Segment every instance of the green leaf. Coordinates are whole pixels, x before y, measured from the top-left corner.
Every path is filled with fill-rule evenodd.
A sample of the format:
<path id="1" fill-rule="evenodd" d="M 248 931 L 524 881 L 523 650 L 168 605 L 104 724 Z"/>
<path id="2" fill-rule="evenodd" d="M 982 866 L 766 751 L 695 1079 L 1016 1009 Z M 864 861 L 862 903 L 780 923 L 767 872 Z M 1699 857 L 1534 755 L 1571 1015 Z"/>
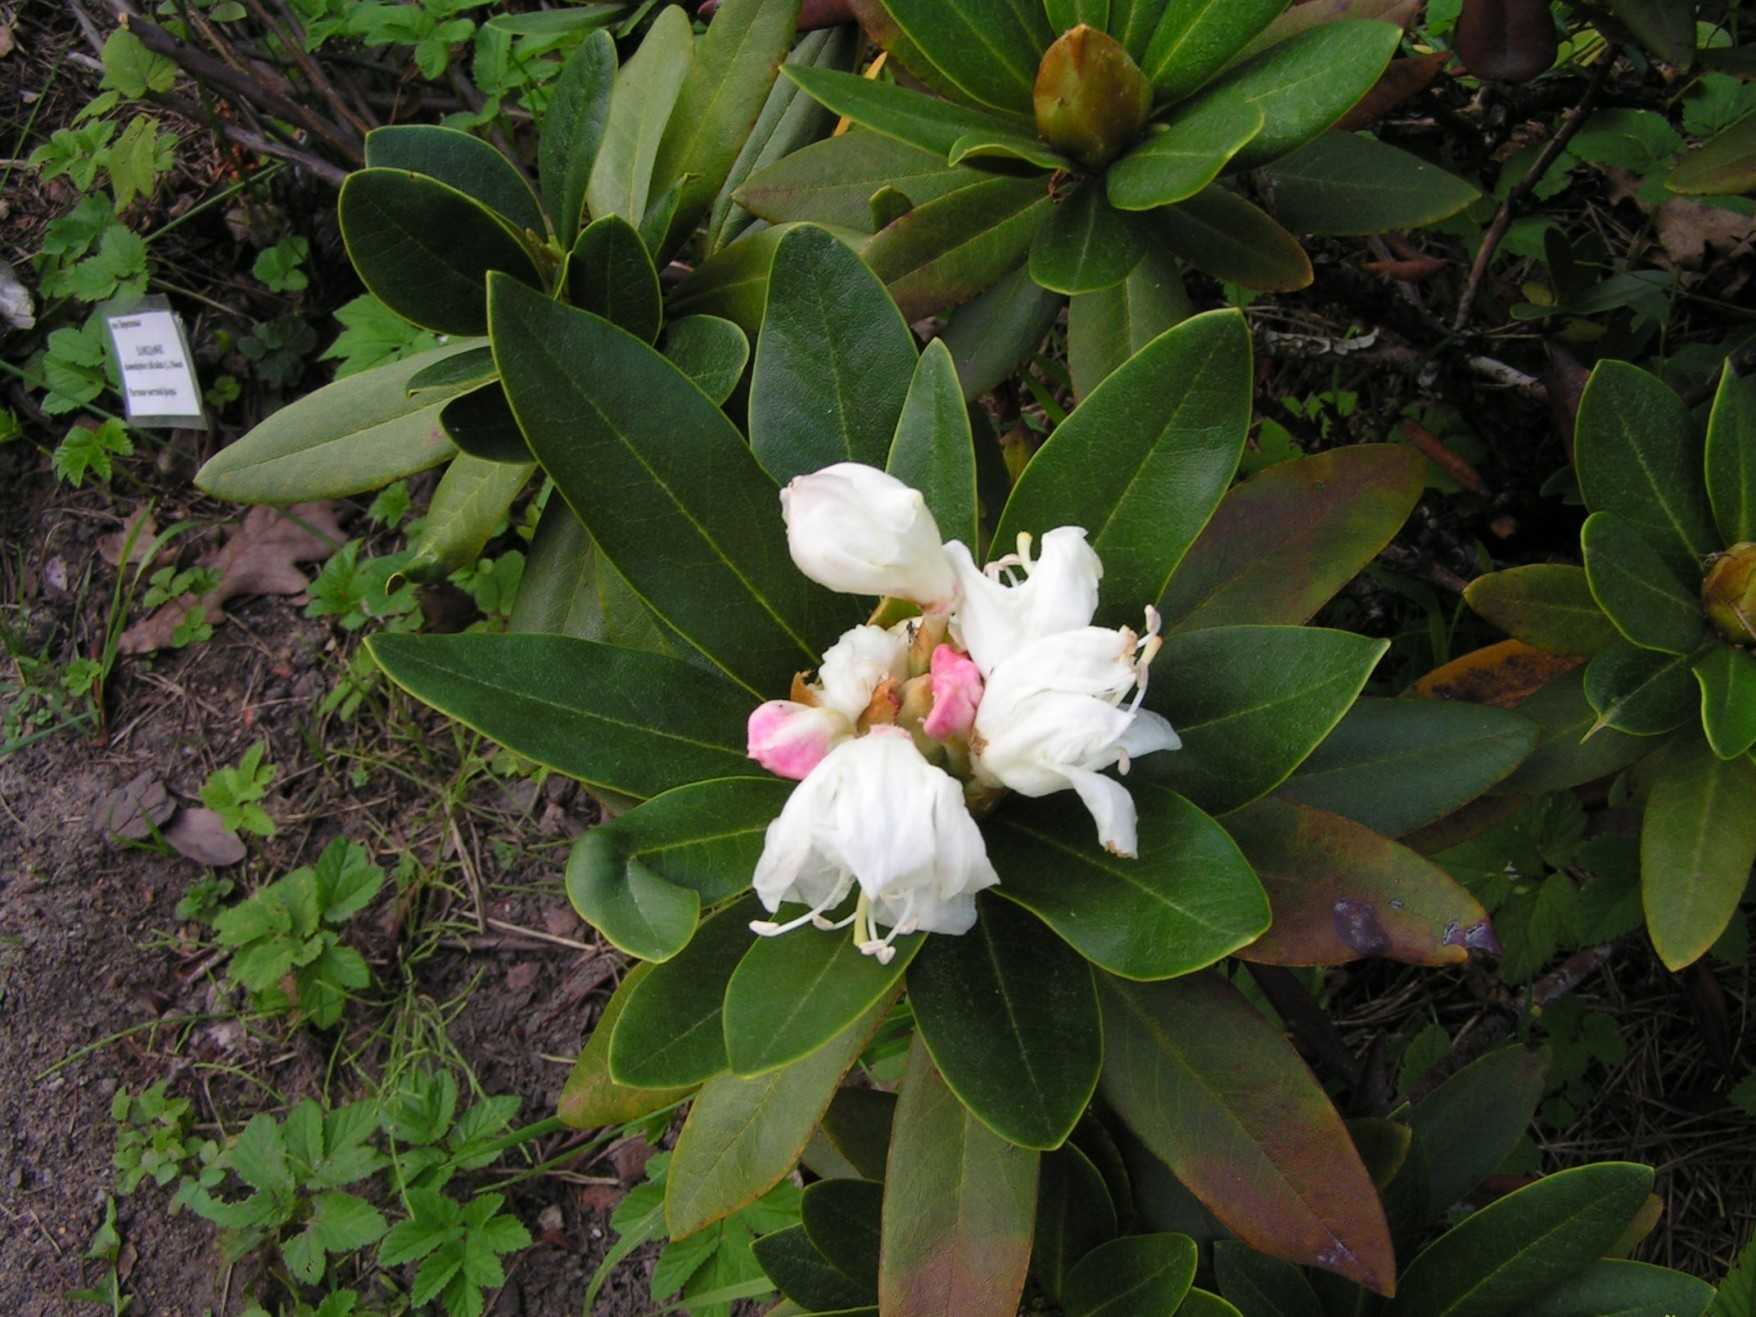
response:
<path id="1" fill-rule="evenodd" d="M 541 207 L 525 176 L 492 145 L 460 130 L 430 125 L 397 125 L 373 130 L 365 139 L 365 166 L 408 171 L 432 177 L 493 210 L 519 230 L 529 230 L 540 239 L 549 229 Z"/>
<path id="2" fill-rule="evenodd" d="M 1665 181 L 1672 191 L 1689 195 L 1720 195 L 1746 193 L 1756 186 L 1756 116 L 1748 115 L 1678 162 Z"/>
<path id="3" fill-rule="evenodd" d="M 782 936 L 758 937 L 749 947 L 726 986 L 724 1005 L 724 1043 L 733 1073 L 746 1078 L 758 1077 L 805 1057 L 831 1041 L 890 994 L 927 937 L 924 933 L 896 939 L 896 954 L 888 965 L 862 953 L 848 933 L 802 928 Z M 801 911 L 783 905 L 775 918 L 784 920 Z"/>
<path id="4" fill-rule="evenodd" d="M 724 1073 L 709 1081 L 698 1094 L 676 1144 L 668 1170 L 664 1215 L 673 1239 L 681 1239 L 755 1201 L 793 1168 L 841 1079 L 862 1052 L 883 1019 L 890 1003 L 884 1000 L 827 1046 L 792 1064 L 753 1080 Z"/>
<path id="5" fill-rule="evenodd" d="M 860 258 L 822 228 L 806 225 L 791 229 L 779 242 L 769 280 L 767 307 L 756 349 L 749 399 L 750 446 L 758 460 L 778 484 L 841 461 L 883 466 L 917 359 L 914 337 L 881 284 Z"/>
<path id="6" fill-rule="evenodd" d="M 313 1213 L 311 1228 L 325 1252 L 343 1253 L 362 1248 L 382 1237 L 388 1228 L 384 1217 L 366 1201 L 354 1195 L 341 1192 L 327 1192 L 315 1196 L 312 1201 Z"/>
<path id="7" fill-rule="evenodd" d="M 922 494 L 943 539 L 976 545 L 979 536 L 976 458 L 970 422 L 952 353 L 941 338 L 929 343 L 915 365 L 883 469 Z"/>
<path id="8" fill-rule="evenodd" d="M 1147 47 L 1141 67 L 1161 102 L 1177 102 L 1199 89 L 1224 67 L 1286 7 L 1285 0 L 1247 0 L 1243 3 L 1202 3 L 1198 0 L 1179 0 L 1162 15 Z"/>
<path id="9" fill-rule="evenodd" d="M 917 206 L 984 180 L 981 174 L 971 169 L 950 167 L 943 153 L 918 149 L 892 137 L 858 128 L 818 141 L 758 171 L 733 193 L 737 202 L 769 222 L 809 221 L 862 232 L 872 231 L 870 200 L 881 188 L 894 188 Z"/>
<path id="10" fill-rule="evenodd" d="M 1224 625 L 1298 625 L 1308 620 L 1369 563 L 1402 527 L 1422 491 L 1425 469 L 1419 457 L 1404 445 L 1353 445 L 1272 466 L 1229 490 L 1175 572 L 1158 605 L 1168 632 Z"/>
<path id="11" fill-rule="evenodd" d="M 1405 1117 L 1415 1133 L 1411 1151 L 1396 1182 L 1419 1181 L 1417 1232 L 1428 1218 L 1438 1218 L 1473 1189 L 1482 1178 L 1499 1168 L 1525 1133 L 1544 1094 L 1550 1053 L 1514 1044 L 1499 1048 L 1463 1067 L 1412 1107 Z"/>
<path id="12" fill-rule="evenodd" d="M 1540 732 L 1536 724 L 1511 711 L 1454 701 L 1403 698 L 1360 700 L 1282 786 L 1281 797 L 1340 814 L 1388 837 L 1400 837 L 1450 814 L 1506 778 L 1534 749 Z"/>
<path id="13" fill-rule="evenodd" d="M 811 637 L 836 634 L 847 606 L 799 574 L 788 555 L 776 489 L 728 418 L 673 365 L 648 345 L 596 316 L 557 305 L 509 280 L 495 280 L 491 296 L 496 360 L 513 410 L 540 460 L 610 561 L 658 615 L 752 693 L 784 689 L 793 674 L 816 659 Z"/>
<path id="14" fill-rule="evenodd" d="M 691 315 L 672 320 L 666 325 L 660 347 L 664 355 L 680 370 L 717 406 L 723 406 L 741 381 L 750 353 L 748 340 L 737 324 L 713 315 Z"/>
<path id="15" fill-rule="evenodd" d="M 136 34 L 123 27 L 112 32 L 105 41 L 101 53 L 104 75 L 100 85 L 118 91 L 130 99 L 142 99 L 150 92 L 170 92 L 176 81 L 177 65 L 166 56 L 151 51 Z"/>
<path id="16" fill-rule="evenodd" d="M 607 130 L 611 99 L 617 75 L 617 55 L 613 38 L 602 29 L 589 35 L 561 65 L 542 124 L 539 146 L 539 175 L 543 197 L 561 247 L 568 249 L 582 226 L 588 181 Z"/>
<path id="17" fill-rule="evenodd" d="M 570 852 L 566 870 L 567 894 L 577 913 L 616 948 L 638 959 L 660 962 L 670 959 L 686 946 L 696 927 L 701 898 L 692 890 L 668 882 L 639 860 L 623 855 L 615 838 L 596 828 L 580 836 Z"/>
<path id="18" fill-rule="evenodd" d="M 1277 160 L 1322 134 L 1363 98 L 1380 77 L 1401 42 L 1402 30 L 1397 24 L 1342 19 L 1321 25 L 1273 46 L 1233 69 L 1196 98 L 1195 105 L 1208 98 L 1249 101 L 1261 110 L 1265 123 L 1263 131 L 1238 153 L 1233 162 L 1235 168 L 1251 168 Z"/>
<path id="19" fill-rule="evenodd" d="M 534 534 L 509 623 L 513 633 L 545 632 L 589 640 L 605 641 L 607 634 L 597 591 L 597 556 L 588 534 L 562 498 L 552 498 L 545 506 Z"/>
<path id="20" fill-rule="evenodd" d="M 1626 363 L 1607 359 L 1596 365 L 1581 397 L 1575 431 L 1574 462 L 1586 506 L 1593 512 L 1611 512 L 1633 524 L 1684 578 L 1699 573 L 1699 558 L 1719 548 L 1702 476 L 1703 447 L 1682 400 L 1657 377 Z"/>
<path id="21" fill-rule="evenodd" d="M 1098 1247 L 1073 1268 L 1067 1280 L 1064 1308 L 1067 1317 L 1154 1317 L 1176 1311 L 1188 1290 L 1198 1262 L 1195 1241 L 1181 1234 L 1127 1235 Z"/>
<path id="22" fill-rule="evenodd" d="M 662 242 L 653 245 L 665 253 L 672 249 L 705 217 L 762 110 L 780 66 L 792 45 L 798 8 L 797 0 L 724 0 L 699 41 L 666 126 L 652 169 L 653 188 L 660 193 L 675 186 L 679 199 Z"/>
<path id="23" fill-rule="evenodd" d="M 1306 627 L 1219 627 L 1169 636 L 1153 666 L 1172 677 L 1149 685 L 1147 705 L 1169 719 L 1183 741 L 1182 750 L 1141 759 L 1134 772 L 1178 790 L 1209 812 L 1221 812 L 1247 803 L 1281 784 L 1327 736 L 1351 705 L 1389 643 L 1334 630 Z"/>
<path id="24" fill-rule="evenodd" d="M 161 173 L 167 172 L 173 162 L 171 153 L 177 139 L 168 133 L 161 136 L 156 120 L 146 115 L 136 115 L 106 152 L 105 159 L 117 208 L 126 208 L 136 196 L 150 196 Z"/>
<path id="25" fill-rule="evenodd" d="M 1702 1317 L 1714 1299 L 1714 1288 L 1703 1280 L 1669 1269 L 1638 1262 L 1602 1259 L 1590 1263 L 1547 1295 L 1533 1302 L 1526 1310 L 1530 1317 Z"/>
<path id="26" fill-rule="evenodd" d="M 1247 1317 L 1239 1309 L 1225 1299 L 1198 1287 L 1191 1287 L 1176 1312 L 1176 1317 Z"/>
<path id="27" fill-rule="evenodd" d="M 1189 318 L 1194 312 L 1175 258 L 1154 246 L 1122 282 L 1099 292 L 1076 295 L 1068 305 L 1067 332 L 1069 368 L 1076 398 L 1081 404 L 1102 381 L 1162 333 Z"/>
<path id="28" fill-rule="evenodd" d="M 1116 1207 L 1100 1170 L 1074 1143 L 1068 1143 L 1043 1157 L 1040 1169 L 1031 1271 L 1048 1296 L 1059 1303 L 1070 1269 L 1094 1249 L 1116 1236 L 1118 1221 Z"/>
<path id="29" fill-rule="evenodd" d="M 1692 590 L 1668 557 L 1660 552 L 1635 522 L 1612 511 L 1597 511 L 1587 518 L 1581 536 L 1586 575 L 1593 597 L 1622 635 L 1635 645 L 1674 654 L 1690 653 L 1699 643 L 1706 629 L 1698 587 Z"/>
<path id="30" fill-rule="evenodd" d="M 1168 0 L 1110 0 L 1110 11 L 1107 31 L 1124 46 L 1138 65 L 1144 58 L 1167 6 Z"/>
<path id="31" fill-rule="evenodd" d="M 1105 174 L 1105 184 L 1111 204 L 1125 210 L 1145 210 L 1180 202 L 1196 195 L 1212 184 L 1233 157 L 1264 129 L 1263 111 L 1251 101 L 1216 98 L 1200 100 L 1153 129 L 1142 143 L 1119 158 Z"/>
<path id="32" fill-rule="evenodd" d="M 1557 1173 L 1504 1197 L 1466 1219 L 1417 1255 L 1405 1270 L 1386 1317 L 1497 1317 L 1502 1313 L 1527 1311 L 1528 1305 L 1601 1256 L 1614 1244 L 1649 1194 L 1653 1178 L 1652 1168 L 1608 1161 Z"/>
<path id="33" fill-rule="evenodd" d="M 586 214 L 595 220 L 615 214 L 637 226 L 647 214 L 660 144 L 693 60 L 693 36 L 687 13 L 675 5 L 663 6 L 634 54 L 615 76 L 601 141 L 585 189 Z"/>
<path id="34" fill-rule="evenodd" d="M 1368 956 L 1430 966 L 1465 963 L 1470 947 L 1496 947 L 1486 911 L 1471 893 L 1429 860 L 1343 816 L 1277 799 L 1265 799 L 1227 817 L 1226 825 L 1267 891 L 1274 919 L 1266 935 L 1237 953 L 1240 959 L 1257 963 L 1304 966 L 1342 964 Z"/>
<path id="35" fill-rule="evenodd" d="M 437 421 L 447 395 L 436 391 L 409 398 L 407 382 L 431 364 L 470 350 L 477 343 L 465 341 L 426 352 L 330 384 L 277 411 L 208 461 L 195 476 L 196 486 L 217 499 L 245 503 L 286 503 L 343 497 L 369 490 L 435 465 L 457 452 Z"/>
<path id="36" fill-rule="evenodd" d="M 615 1083 L 609 1072 L 609 1046 L 618 1019 L 627 1002 L 652 968 L 647 964 L 633 965 L 602 1010 L 558 1099 L 557 1116 L 573 1129 L 589 1129 L 632 1121 L 681 1100 L 691 1089 L 637 1089 Z"/>
<path id="37" fill-rule="evenodd" d="M 1108 29 L 1111 0 L 1044 0 L 1044 9 L 1052 31 L 1056 36 L 1082 23 L 1103 31 Z"/>
<path id="38" fill-rule="evenodd" d="M 978 131 L 964 134 L 953 145 L 948 156 L 948 164 L 957 165 L 972 162 L 979 168 L 984 162 L 1002 167 L 1024 165 L 1050 171 L 1075 168 L 1073 163 L 1035 138 L 1018 133 Z"/>
<path id="39" fill-rule="evenodd" d="M 1697 708 L 1696 685 L 1690 681 L 1690 658 L 1641 648 L 1620 641 L 1593 657 L 1584 674 L 1584 689 L 1602 724 L 1630 734 L 1651 736 L 1670 731 L 1692 718 Z"/>
<path id="40" fill-rule="evenodd" d="M 530 451 L 498 381 L 493 379 L 488 384 L 451 398 L 440 408 L 439 425 L 461 452 L 441 480 L 449 479 L 461 463 L 466 469 L 476 462 L 490 465 L 509 464 L 523 469 L 527 478 L 533 467 Z M 521 478 L 511 492 L 515 495 L 526 481 Z M 510 474 L 501 471 L 500 478 L 511 480 Z M 495 523 L 490 523 L 487 529 L 491 534 Z"/>
<path id="41" fill-rule="evenodd" d="M 1062 298 L 1038 286 L 1023 267 L 1008 274 L 975 299 L 956 309 L 946 322 L 939 338 L 951 352 L 964 399 L 971 402 L 995 388 L 1031 356 L 1054 324 L 1064 303 Z"/>
<path id="42" fill-rule="evenodd" d="M 1129 784 L 1138 814 L 1138 858 L 1116 857 L 1095 844 L 1090 819 L 1076 799 L 1065 794 L 1013 805 L 999 813 L 987 831 L 989 855 L 1002 879 L 994 894 L 1026 907 L 1091 962 L 1129 978 L 1156 979 L 1191 973 L 1252 942 L 1268 925 L 1268 903 L 1252 870 L 1225 830 L 1179 795 L 1136 779 Z M 1199 885 L 1186 881 L 1190 872 L 1204 874 Z"/>
<path id="43" fill-rule="evenodd" d="M 875 1296 L 871 1286 L 858 1283 L 837 1270 L 811 1242 L 802 1224 L 763 1236 L 754 1242 L 753 1251 L 764 1271 L 786 1297 L 811 1313 L 837 1312 L 869 1305 Z"/>
<path id="44" fill-rule="evenodd" d="M 1007 503 L 994 537 L 997 544 L 1012 544 L 1021 530 L 1039 535 L 1063 523 L 1083 526 L 1105 566 L 1100 617 L 1132 620 L 1144 604 L 1158 600 L 1174 570 L 1217 506 L 1237 467 L 1249 422 L 1251 380 L 1249 335 L 1242 316 L 1231 310 L 1197 315 L 1159 336 L 1106 379 L 1032 457 Z"/>
<path id="45" fill-rule="evenodd" d="M 1366 135 L 1332 131 L 1263 168 L 1262 177 L 1277 220 L 1296 234 L 1361 235 L 1422 227 L 1450 218 L 1480 197 L 1478 188 L 1412 154 Z"/>
<path id="46" fill-rule="evenodd" d="M 1697 36 L 1691 10 L 1656 0 L 1610 0 L 1610 8 L 1617 18 L 1631 30 L 1640 42 L 1663 62 L 1674 65 L 1680 73 L 1687 73 L 1693 65 Z"/>
<path id="47" fill-rule="evenodd" d="M 822 1119 L 821 1132 L 829 1144 L 864 1178 L 882 1179 L 887 1156 L 896 1100 L 893 1094 L 879 1090 L 849 1087 L 840 1089 Z"/>
<path id="48" fill-rule="evenodd" d="M 528 483 L 534 464 L 492 461 L 462 453 L 452 461 L 436 489 L 420 533 L 413 544 L 402 572 L 412 580 L 436 580 L 477 561 L 488 539 L 505 519 L 510 505 Z"/>
<path id="49" fill-rule="evenodd" d="M 632 225 L 618 215 L 607 215 L 588 224 L 574 244 L 567 265 L 567 284 L 572 304 L 611 322 L 649 343 L 655 341 L 664 318 L 660 282 L 644 242 Z"/>
<path id="50" fill-rule="evenodd" d="M 1268 1257 L 1232 1240 L 1219 1240 L 1213 1246 L 1214 1270 L 1219 1290 L 1246 1317 L 1325 1317 L 1322 1304 L 1301 1271 L 1290 1264 Z"/>
<path id="51" fill-rule="evenodd" d="M 1582 671 L 1576 669 L 1546 684 L 1517 708 L 1519 713 L 1535 722 L 1540 729 L 1537 745 L 1525 761 L 1499 785 L 1502 794 L 1537 794 L 1568 789 L 1618 771 L 1655 749 L 1651 739 L 1632 736 L 1606 728 L 1592 733 L 1599 720 L 1584 692 Z"/>
<path id="52" fill-rule="evenodd" d="M 727 983 L 755 938 L 748 925 L 759 909 L 753 893 L 715 912 L 702 922 L 687 946 L 672 958 L 654 967 L 625 1005 L 612 1037 L 609 1054 L 610 1077 L 616 1084 L 642 1088 L 676 1088 L 697 1084 L 726 1069 L 727 1052 L 721 1012 Z"/>
<path id="53" fill-rule="evenodd" d="M 1707 489 L 1717 527 L 1726 547 L 1756 539 L 1756 380 L 1738 378 L 1732 371 L 1729 359 L 1724 366 L 1709 417 L 1706 438 L 1705 469 Z"/>
<path id="54" fill-rule="evenodd" d="M 1001 110 L 1028 116 L 1033 111 L 1032 95 L 1040 54 L 1054 40 L 1039 0 L 882 0 L 883 9 L 901 33 L 949 83 L 973 100 Z M 899 55 L 912 70 L 915 63 Z"/>
<path id="55" fill-rule="evenodd" d="M 1756 661 L 1747 652 L 1731 646 L 1717 645 L 1693 663 L 1693 671 L 1701 692 L 1701 715 L 1703 728 L 1714 752 L 1722 759 L 1734 759 L 1749 752 L 1756 743 Z"/>
<path id="56" fill-rule="evenodd" d="M 486 288 L 489 271 L 501 271 L 531 286 L 542 283 L 528 250 L 511 225 L 478 201 L 445 183 L 400 169 L 378 168 L 352 172 L 343 184 L 338 205 L 339 220 L 350 260 L 365 286 L 394 311 L 421 326 L 449 334 L 482 334 L 487 326 Z"/>
<path id="57" fill-rule="evenodd" d="M 883 1184 L 865 1179 L 834 1179 L 807 1186 L 801 1200 L 802 1223 L 812 1244 L 836 1269 L 862 1287 L 860 1302 L 869 1303 L 877 1298 Z"/>
<path id="58" fill-rule="evenodd" d="M 1032 279 L 1041 287 L 1067 294 L 1098 291 L 1119 284 L 1139 262 L 1150 245 L 1150 234 L 1144 223 L 1128 213 L 1114 208 L 1105 196 L 1101 183 L 1095 180 L 1082 185 L 1072 196 L 1053 205 L 1047 221 L 1037 229 L 1030 248 L 1029 269 Z"/>
<path id="59" fill-rule="evenodd" d="M 1176 254 L 1211 276 L 1262 292 L 1296 291 L 1310 285 L 1313 275 L 1309 258 L 1296 239 L 1271 217 L 1219 182 L 1185 201 L 1153 212 L 1163 239 Z"/>
<path id="60" fill-rule="evenodd" d="M 1010 1144 L 1037 1149 L 1057 1148 L 1066 1140 L 1094 1093 L 1102 1060 L 1098 1004 L 1091 971 L 1082 957 L 1026 912 L 1006 902 L 981 897 L 977 925 L 962 936 L 930 938 L 908 975 L 909 998 L 921 1035 L 943 1079 L 973 1116 Z"/>
<path id="61" fill-rule="evenodd" d="M 749 699 L 735 687 L 694 665 L 653 654 L 555 635 L 403 635 L 383 633 L 368 640 L 369 650 L 393 681 L 413 695 L 530 759 L 593 785 L 641 798 L 703 779 L 738 776 L 748 772 L 746 727 Z"/>
<path id="62" fill-rule="evenodd" d="M 1590 657 L 1614 642 L 1620 634 L 1593 597 L 1583 568 L 1557 564 L 1533 564 L 1482 575 L 1471 582 L 1464 592 L 1465 601 L 1480 616 L 1518 640 L 1555 653 Z"/>
<path id="63" fill-rule="evenodd" d="M 994 141 L 1034 133 L 1027 120 L 936 99 L 894 84 L 830 69 L 788 64 L 781 73 L 832 112 L 885 137 L 931 154 L 942 170 L 961 141 Z M 818 155 L 828 159 L 848 153 L 819 150 Z M 966 181 L 976 181 L 976 176 L 966 174 Z M 879 184 L 890 179 L 874 179 Z"/>
<path id="64" fill-rule="evenodd" d="M 230 1150 L 231 1168 L 250 1186 L 265 1193 L 289 1193 L 295 1185 L 286 1160 L 286 1148 L 280 1128 L 268 1113 L 259 1113 L 247 1123 Z"/>
<path id="65" fill-rule="evenodd" d="M 862 256 L 886 286 L 907 319 L 918 318 L 970 300 L 1023 261 L 1038 227 L 1047 219 L 1051 206 L 1042 178 L 990 178 L 920 204 L 876 233 L 863 248 Z"/>
<path id="66" fill-rule="evenodd" d="M 1209 974 L 1144 985 L 1101 975 L 1106 1063 L 1099 1091 L 1135 1134 L 1242 1242 L 1274 1257 L 1331 1270 L 1379 1292 L 1395 1288 L 1395 1268 L 1388 1229 L 1374 1187 L 1335 1109 L 1276 1026 L 1217 975 Z"/>
<path id="67" fill-rule="evenodd" d="M 942 1080 L 918 1032 L 911 1044 L 901 1088 L 886 1173 L 879 1289 L 881 1311 L 892 1317 L 1014 1317 L 1028 1272 L 1039 1153 L 1007 1144 L 974 1119 Z"/>
<path id="68" fill-rule="evenodd" d="M 1653 945 L 1668 968 L 1676 971 L 1698 960 L 1723 932 L 1745 890 L 1756 853 L 1756 765 L 1748 757 L 1721 761 L 1704 739 L 1687 737 L 1672 743 L 1653 778 L 1643 815 L 1640 841 L 1642 901 Z"/>

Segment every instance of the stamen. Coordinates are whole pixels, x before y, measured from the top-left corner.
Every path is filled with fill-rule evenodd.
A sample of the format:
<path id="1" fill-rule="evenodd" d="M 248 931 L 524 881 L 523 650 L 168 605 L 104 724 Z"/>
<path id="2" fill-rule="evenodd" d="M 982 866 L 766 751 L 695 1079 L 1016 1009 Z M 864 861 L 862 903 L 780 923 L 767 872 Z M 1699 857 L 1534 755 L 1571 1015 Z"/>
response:
<path id="1" fill-rule="evenodd" d="M 762 920 L 752 920 L 748 926 L 752 932 L 765 937 L 778 936 L 792 931 L 808 923 L 820 928 L 827 926 L 821 922 L 824 911 L 834 904 L 845 894 L 845 890 L 832 889 L 830 895 L 806 913 L 784 923 Z"/>
<path id="2" fill-rule="evenodd" d="M 913 933 L 916 929 L 916 922 L 914 913 L 915 895 L 911 893 L 905 900 L 903 910 L 897 922 L 883 939 L 869 939 L 860 943 L 858 948 L 862 954 L 873 955 L 882 966 L 891 963 L 896 953 L 893 944 L 898 937 Z"/>

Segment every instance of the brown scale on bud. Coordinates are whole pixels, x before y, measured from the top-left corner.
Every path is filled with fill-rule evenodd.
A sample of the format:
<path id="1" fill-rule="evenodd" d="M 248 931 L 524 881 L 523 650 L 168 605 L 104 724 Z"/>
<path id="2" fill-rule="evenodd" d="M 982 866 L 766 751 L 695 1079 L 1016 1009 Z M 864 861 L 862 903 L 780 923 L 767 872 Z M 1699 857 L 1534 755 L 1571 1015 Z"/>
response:
<path id="1" fill-rule="evenodd" d="M 1756 644 L 1756 542 L 1740 542 L 1712 559 L 1702 589 L 1704 611 L 1711 624 L 1731 643 L 1743 645 Z"/>
<path id="2" fill-rule="evenodd" d="M 1092 171 L 1100 170 L 1140 135 L 1151 109 L 1151 87 L 1124 47 L 1101 30 L 1082 24 L 1061 35 L 1043 55 L 1033 90 L 1037 132 L 1046 143 Z"/>

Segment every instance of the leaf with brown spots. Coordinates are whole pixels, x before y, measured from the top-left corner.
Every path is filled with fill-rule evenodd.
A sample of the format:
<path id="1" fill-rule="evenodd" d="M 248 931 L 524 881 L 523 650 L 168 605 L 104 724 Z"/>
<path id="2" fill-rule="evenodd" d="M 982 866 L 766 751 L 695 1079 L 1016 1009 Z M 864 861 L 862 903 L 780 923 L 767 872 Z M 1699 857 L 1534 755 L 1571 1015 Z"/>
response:
<path id="1" fill-rule="evenodd" d="M 1414 693 L 1431 698 L 1462 700 L 1511 709 L 1555 678 L 1585 663 L 1584 658 L 1550 653 L 1513 639 L 1467 653 L 1421 677 L 1413 686 Z"/>

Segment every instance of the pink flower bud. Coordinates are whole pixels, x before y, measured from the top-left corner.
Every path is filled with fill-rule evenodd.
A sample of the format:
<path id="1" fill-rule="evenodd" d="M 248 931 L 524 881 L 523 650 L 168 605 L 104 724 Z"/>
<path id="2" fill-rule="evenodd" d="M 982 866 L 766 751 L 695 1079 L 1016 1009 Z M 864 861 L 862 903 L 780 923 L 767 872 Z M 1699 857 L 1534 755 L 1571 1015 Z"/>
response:
<path id="1" fill-rule="evenodd" d="M 747 725 L 748 756 L 776 775 L 793 780 L 803 780 L 841 739 L 845 739 L 851 731 L 846 719 L 831 709 L 815 707 L 787 700 L 771 700 L 757 707 L 750 715 Z"/>
<path id="2" fill-rule="evenodd" d="M 967 737 L 974 723 L 984 684 L 979 668 L 967 655 L 947 644 L 941 644 L 932 652 L 930 673 L 933 701 L 931 712 L 922 724 L 922 731 L 936 740 Z"/>

